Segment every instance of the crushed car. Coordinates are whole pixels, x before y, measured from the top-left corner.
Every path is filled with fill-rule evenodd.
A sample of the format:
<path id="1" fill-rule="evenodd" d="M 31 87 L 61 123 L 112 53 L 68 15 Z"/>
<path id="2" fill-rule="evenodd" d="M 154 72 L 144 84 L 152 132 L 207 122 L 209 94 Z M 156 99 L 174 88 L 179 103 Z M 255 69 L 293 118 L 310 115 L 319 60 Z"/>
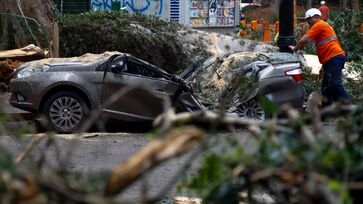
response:
<path id="1" fill-rule="evenodd" d="M 182 77 L 193 87 L 194 95 L 209 109 L 219 109 L 224 108 L 227 113 L 234 113 L 240 117 L 244 117 L 264 120 L 266 117 L 271 117 L 271 113 L 267 113 L 261 102 L 265 101 L 273 107 L 275 113 L 281 113 L 284 104 L 303 112 L 304 97 L 303 82 L 303 73 L 302 64 L 299 56 L 289 53 L 273 52 L 269 53 L 251 52 L 237 52 L 235 53 L 226 53 L 219 56 L 212 57 L 204 61 L 199 65 L 186 70 L 182 73 Z"/>
<path id="2" fill-rule="evenodd" d="M 94 110 L 99 110 L 99 118 L 111 118 L 123 121 L 151 121 L 165 110 L 164 98 L 168 98 L 178 112 L 199 110 L 214 109 L 218 108 L 216 104 L 229 101 L 226 111 L 242 117 L 265 118 L 265 113 L 257 101 L 257 97 L 263 96 L 278 106 L 284 103 L 290 103 L 298 109 L 302 107 L 303 99 L 303 91 L 301 82 L 302 74 L 301 63 L 297 60 L 278 60 L 278 58 L 265 55 L 265 59 L 248 58 L 244 57 L 236 60 L 241 53 L 236 53 L 222 59 L 213 59 L 205 61 L 209 66 L 201 66 L 197 68 L 188 69 L 179 76 L 170 74 L 157 67 L 130 54 L 107 52 L 99 55 L 89 54 L 75 58 L 54 58 L 28 62 L 15 69 L 9 88 L 12 93 L 10 104 L 18 108 L 46 117 L 52 129 L 61 133 L 71 133 L 79 130 Z M 235 80 L 236 76 L 241 76 L 254 79 L 257 85 L 250 88 L 245 95 L 238 87 L 243 81 L 238 81 L 238 85 L 231 89 L 228 84 Z"/>

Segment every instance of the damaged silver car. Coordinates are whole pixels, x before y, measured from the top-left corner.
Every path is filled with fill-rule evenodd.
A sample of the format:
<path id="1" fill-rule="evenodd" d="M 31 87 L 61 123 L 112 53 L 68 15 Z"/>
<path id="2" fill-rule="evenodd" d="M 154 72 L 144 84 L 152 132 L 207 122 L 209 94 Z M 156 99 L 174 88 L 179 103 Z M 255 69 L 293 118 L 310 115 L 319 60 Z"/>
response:
<path id="1" fill-rule="evenodd" d="M 89 60 L 81 58 L 76 58 L 69 61 L 37 62 L 30 62 L 22 65 L 14 71 L 12 80 L 9 85 L 12 95 L 10 102 L 13 106 L 36 114 L 43 114 L 49 122 L 52 129 L 61 133 L 70 133 L 78 130 L 90 115 L 91 110 L 100 110 L 100 118 L 112 118 L 125 121 L 151 121 L 164 110 L 163 98 L 170 98 L 179 111 L 189 111 L 202 108 L 201 104 L 193 97 L 189 87 L 185 84 L 183 80 L 129 54 L 118 54 Z"/>
<path id="2" fill-rule="evenodd" d="M 178 112 L 205 109 L 215 109 L 223 101 L 228 103 L 226 111 L 242 117 L 263 119 L 267 116 L 258 102 L 259 97 L 264 97 L 279 107 L 283 104 L 288 103 L 300 110 L 303 104 L 302 73 L 301 63 L 297 59 L 279 60 L 275 57 L 267 57 L 263 60 L 254 58 L 236 60 L 240 54 L 236 53 L 222 59 L 207 60 L 205 64 L 211 64 L 193 69 L 188 69 L 179 76 L 172 75 L 153 65 L 131 55 L 123 53 L 109 54 L 101 55 L 91 55 L 72 58 L 29 62 L 22 65 L 14 71 L 12 80 L 9 85 L 12 95 L 10 102 L 15 107 L 32 112 L 37 115 L 43 114 L 47 119 L 52 129 L 61 133 L 69 133 L 78 131 L 89 117 L 92 110 L 99 110 L 99 118 L 111 118 L 126 121 L 151 121 L 165 110 L 164 99 L 168 97 Z M 242 93 L 240 89 L 232 90 L 230 84 L 235 80 L 236 76 L 245 76 L 256 81 L 258 85 L 248 90 L 248 94 Z"/>
<path id="3" fill-rule="evenodd" d="M 267 110 L 261 103 L 262 102 L 268 106 L 272 107 L 274 113 L 281 115 L 283 105 L 287 105 L 300 111 L 303 111 L 304 95 L 302 80 L 303 76 L 302 63 L 298 56 L 288 53 L 281 53 L 238 52 L 230 54 L 228 53 L 218 56 L 209 58 L 200 65 L 185 70 L 182 74 L 183 77 L 193 88 L 194 95 L 209 109 L 224 109 L 229 113 L 234 113 L 240 117 L 259 119 L 263 120 L 268 117 L 271 117 L 271 110 Z"/>

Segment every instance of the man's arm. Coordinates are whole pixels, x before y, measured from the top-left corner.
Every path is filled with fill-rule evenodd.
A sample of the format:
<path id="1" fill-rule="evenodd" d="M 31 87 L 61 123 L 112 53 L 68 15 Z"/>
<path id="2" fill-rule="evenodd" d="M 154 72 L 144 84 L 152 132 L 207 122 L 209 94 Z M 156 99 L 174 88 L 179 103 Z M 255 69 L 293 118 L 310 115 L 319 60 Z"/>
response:
<path id="1" fill-rule="evenodd" d="M 303 38 L 299 40 L 295 46 L 290 45 L 289 48 L 294 52 L 295 52 L 303 48 L 304 48 L 304 47 L 308 41 Z"/>

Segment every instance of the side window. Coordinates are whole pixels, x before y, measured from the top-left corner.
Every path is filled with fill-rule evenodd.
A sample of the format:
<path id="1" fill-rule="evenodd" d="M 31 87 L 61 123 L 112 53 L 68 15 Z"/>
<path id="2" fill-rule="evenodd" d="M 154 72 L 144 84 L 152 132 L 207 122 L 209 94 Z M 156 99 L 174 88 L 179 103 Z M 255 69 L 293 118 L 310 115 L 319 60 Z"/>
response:
<path id="1" fill-rule="evenodd" d="M 136 75 L 145 76 L 143 77 L 158 78 L 163 78 L 161 74 L 147 67 L 140 64 L 129 61 L 128 61 L 125 66 L 123 70 L 124 72 Z"/>
<path id="2" fill-rule="evenodd" d="M 96 67 L 96 71 L 102 71 L 106 70 L 107 66 L 107 61 L 102 63 Z"/>
<path id="3" fill-rule="evenodd" d="M 125 64 L 124 70 L 123 70 L 124 72 L 136 75 L 140 75 L 140 70 L 139 72 L 140 67 L 139 67 L 140 65 L 136 63 L 129 61 Z"/>

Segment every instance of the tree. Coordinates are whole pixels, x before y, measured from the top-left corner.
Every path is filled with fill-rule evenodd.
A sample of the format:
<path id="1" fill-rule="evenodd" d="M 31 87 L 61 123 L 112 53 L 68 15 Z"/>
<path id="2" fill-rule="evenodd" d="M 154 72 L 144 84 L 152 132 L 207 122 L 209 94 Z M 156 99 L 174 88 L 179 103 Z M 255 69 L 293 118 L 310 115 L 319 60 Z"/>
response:
<path id="1" fill-rule="evenodd" d="M 27 46 L 29 42 L 34 43 L 39 46 L 41 43 L 42 37 L 37 33 L 38 27 L 45 28 L 46 33 L 47 32 L 50 36 L 52 32 L 54 19 L 56 18 L 58 13 L 56 9 L 53 1 L 49 0 L 16 0 L 14 3 L 14 0 L 0 0 L 0 13 L 3 13 L 0 24 L 5 26 L 1 27 L 1 33 L 2 41 L 11 41 L 2 47 L 9 49 L 22 47 Z M 6 33 L 9 28 L 16 30 L 18 32 L 10 33 Z"/>

